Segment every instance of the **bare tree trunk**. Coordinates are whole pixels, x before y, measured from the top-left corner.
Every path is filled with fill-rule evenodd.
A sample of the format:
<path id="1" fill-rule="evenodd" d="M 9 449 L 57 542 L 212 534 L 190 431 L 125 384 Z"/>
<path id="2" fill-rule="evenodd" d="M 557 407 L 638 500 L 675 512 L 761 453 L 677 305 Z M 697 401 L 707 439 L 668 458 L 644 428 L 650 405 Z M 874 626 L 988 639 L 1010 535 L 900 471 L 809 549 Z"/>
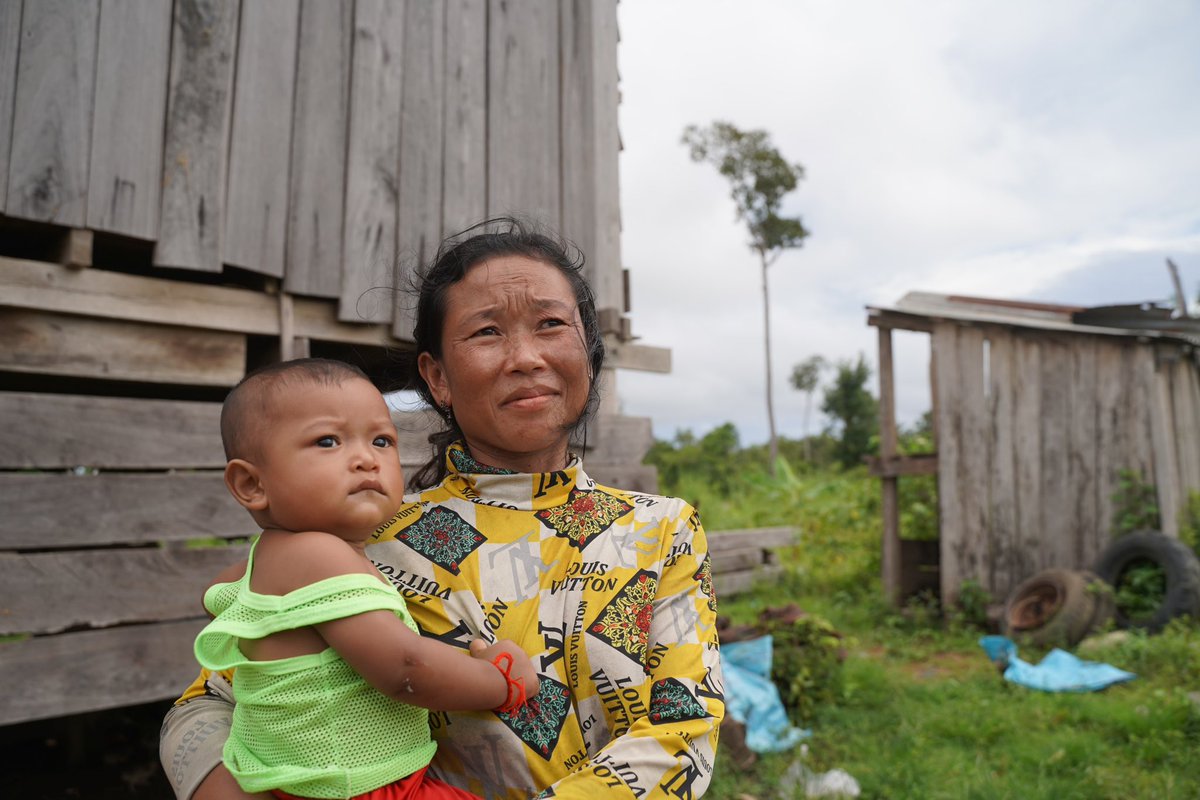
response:
<path id="1" fill-rule="evenodd" d="M 759 251 L 762 269 L 762 281 L 764 312 L 764 334 L 766 365 L 766 401 L 769 430 L 769 452 L 768 473 L 771 477 L 775 477 L 775 468 L 778 455 L 778 445 L 773 408 L 769 300 L 768 277 L 768 263 L 765 251 Z"/>

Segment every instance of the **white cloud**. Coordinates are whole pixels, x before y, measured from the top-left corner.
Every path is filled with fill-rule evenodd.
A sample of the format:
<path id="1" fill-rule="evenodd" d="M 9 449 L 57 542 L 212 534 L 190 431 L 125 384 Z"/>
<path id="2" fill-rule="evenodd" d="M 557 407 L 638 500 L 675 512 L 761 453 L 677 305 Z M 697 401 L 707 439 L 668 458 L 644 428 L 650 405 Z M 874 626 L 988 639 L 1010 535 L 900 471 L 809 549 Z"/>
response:
<path id="1" fill-rule="evenodd" d="M 765 438 L 759 272 L 724 182 L 710 166 L 691 163 L 679 139 L 684 125 L 726 119 L 744 128 L 766 128 L 786 158 L 803 163 L 808 175 L 784 210 L 801 215 L 813 234 L 802 249 L 785 254 L 771 269 L 776 408 L 781 432 L 799 436 L 803 398 L 785 382 L 792 365 L 815 352 L 837 360 L 864 352 L 874 362 L 876 333 L 865 325 L 864 305 L 892 303 L 910 289 L 1024 298 L 1086 279 L 1092 266 L 1122 255 L 1145 253 L 1147 287 L 1165 284 L 1162 255 L 1174 255 L 1186 272 L 1200 255 L 1200 217 L 1195 202 L 1200 169 L 1194 141 L 1200 126 L 1200 9 L 1184 1 L 1118 6 L 1080 0 L 1051 4 L 1029 2 L 929 3 L 659 0 L 620 3 L 623 256 L 633 275 L 633 329 L 647 343 L 672 348 L 675 367 L 671 376 L 621 375 L 620 392 L 627 413 L 651 415 L 660 436 L 682 426 L 702 430 L 732 419 L 748 442 Z M 920 335 L 897 347 L 900 417 L 910 420 L 927 407 L 927 346 Z"/>

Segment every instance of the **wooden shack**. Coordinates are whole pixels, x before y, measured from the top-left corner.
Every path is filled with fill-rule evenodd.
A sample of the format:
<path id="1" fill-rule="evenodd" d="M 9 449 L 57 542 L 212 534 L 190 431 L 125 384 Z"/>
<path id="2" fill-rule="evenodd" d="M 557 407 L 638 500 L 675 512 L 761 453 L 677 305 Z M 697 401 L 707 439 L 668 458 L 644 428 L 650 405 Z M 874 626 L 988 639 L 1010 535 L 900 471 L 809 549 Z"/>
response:
<path id="1" fill-rule="evenodd" d="M 910 292 L 893 307 L 869 307 L 867 323 L 878 328 L 881 413 L 881 457 L 873 465 L 883 484 L 883 584 L 891 599 L 898 601 L 921 584 L 921 570 L 934 570 L 943 602 L 954 602 L 964 581 L 971 580 L 1001 601 L 1018 582 L 1045 568 L 1088 569 L 1114 535 L 1114 494 L 1124 470 L 1156 488 L 1163 532 L 1178 535 L 1181 510 L 1189 492 L 1200 491 L 1200 373 L 1196 367 L 1200 328 L 1195 320 L 1172 320 L 1170 310 L 1137 306 L 1100 309 Z M 927 457 L 898 454 L 894 394 L 892 330 L 919 331 L 929 335 L 931 391 L 936 454 Z M 936 545 L 905 540 L 900 529 L 896 481 L 915 474 L 936 474 L 939 503 L 939 539 Z"/>
<path id="2" fill-rule="evenodd" d="M 410 342 L 411 305 L 402 288 L 414 264 L 430 257 L 443 235 L 496 214 L 519 213 L 559 229 L 585 251 L 608 343 L 607 399 L 587 436 L 589 470 L 598 480 L 653 490 L 655 474 L 639 462 L 652 441 L 649 421 L 617 414 L 614 369 L 668 370 L 669 352 L 632 341 L 619 243 L 616 0 L 0 0 L 0 418 L 0 725 L 172 697 L 195 675 L 190 643 L 202 624 L 198 593 L 214 572 L 243 553 L 252 524 L 222 488 L 217 420 L 221 398 L 251 367 L 308 353 L 352 360 L 387 387 L 393 355 Z M 427 457 L 426 418 L 415 412 L 398 416 L 404 464 L 410 469 Z"/>

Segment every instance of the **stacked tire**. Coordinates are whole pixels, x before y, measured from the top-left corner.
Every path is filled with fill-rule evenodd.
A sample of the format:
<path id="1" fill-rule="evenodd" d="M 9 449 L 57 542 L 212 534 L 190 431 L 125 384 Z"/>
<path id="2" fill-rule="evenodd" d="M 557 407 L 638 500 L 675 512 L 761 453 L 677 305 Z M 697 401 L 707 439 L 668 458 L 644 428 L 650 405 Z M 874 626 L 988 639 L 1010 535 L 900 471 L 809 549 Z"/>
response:
<path id="1" fill-rule="evenodd" d="M 1101 553 L 1092 571 L 1050 569 L 1040 572 L 1018 585 L 1010 594 L 1006 602 L 1001 622 L 1002 631 L 1011 638 L 1031 645 L 1071 647 L 1112 619 L 1120 628 L 1138 628 L 1153 632 L 1159 631 L 1173 618 L 1187 615 L 1200 620 L 1200 561 L 1188 546 L 1179 540 L 1156 531 L 1138 531 L 1118 537 Z M 1120 587 L 1127 572 L 1148 563 L 1156 567 L 1163 573 L 1165 591 L 1157 607 L 1150 613 L 1133 618 L 1116 605 L 1113 587 Z"/>

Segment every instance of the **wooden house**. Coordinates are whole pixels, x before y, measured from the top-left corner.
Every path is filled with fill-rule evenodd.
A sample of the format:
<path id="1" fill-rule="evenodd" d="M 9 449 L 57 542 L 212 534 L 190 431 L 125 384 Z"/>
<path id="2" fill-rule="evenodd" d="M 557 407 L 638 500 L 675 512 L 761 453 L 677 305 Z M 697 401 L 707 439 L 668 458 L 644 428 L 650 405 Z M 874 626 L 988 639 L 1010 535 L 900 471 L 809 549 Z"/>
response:
<path id="1" fill-rule="evenodd" d="M 190 643 L 202 624 L 199 591 L 216 571 L 242 554 L 253 523 L 225 494 L 217 421 L 222 396 L 253 366 L 307 354 L 351 359 L 388 387 L 393 354 L 410 343 L 411 303 L 402 291 L 413 265 L 429 258 L 443 235 L 494 215 L 516 212 L 557 228 L 585 251 L 609 347 L 608 398 L 587 437 L 589 471 L 602 481 L 653 490 L 654 471 L 639 464 L 651 441 L 649 420 L 620 416 L 614 396 L 616 368 L 668 370 L 669 352 L 632 341 L 619 245 L 616 0 L 0 0 L 0 509 L 0 725 L 173 697 L 196 674 Z M 399 416 L 403 462 L 411 469 L 428 455 L 426 417 L 415 412 Z"/>
<path id="2" fill-rule="evenodd" d="M 939 590 L 944 602 L 954 602 L 964 581 L 973 581 L 1001 601 L 1017 583 L 1045 568 L 1088 569 L 1113 536 L 1115 495 L 1123 472 L 1155 487 L 1163 532 L 1177 536 L 1187 494 L 1200 490 L 1200 373 L 1197 368 L 1200 323 L 1171 317 L 1170 310 L 1151 307 L 1088 308 L 916 293 L 910 293 L 892 307 L 869 307 L 868 323 L 878 329 L 882 453 L 873 466 L 883 483 L 883 576 L 885 591 L 897 602 L 924 585 Z M 899 454 L 895 417 L 892 330 L 917 331 L 930 335 L 930 376 L 936 455 L 914 456 Z M 905 540 L 899 528 L 897 481 L 917 473 L 937 475 L 940 536 L 936 543 Z"/>

